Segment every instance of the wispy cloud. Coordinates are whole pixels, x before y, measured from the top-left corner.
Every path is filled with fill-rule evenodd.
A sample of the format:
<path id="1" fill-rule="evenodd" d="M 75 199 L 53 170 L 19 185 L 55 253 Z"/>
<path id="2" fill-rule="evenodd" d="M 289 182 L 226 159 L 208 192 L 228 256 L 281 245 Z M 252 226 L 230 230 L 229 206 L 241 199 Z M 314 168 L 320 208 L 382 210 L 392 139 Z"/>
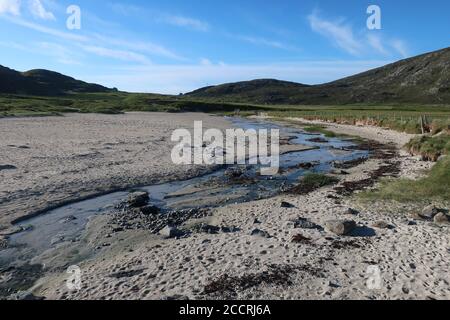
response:
<path id="1" fill-rule="evenodd" d="M 82 65 L 82 63 L 78 60 L 76 56 L 80 56 L 79 52 L 75 52 L 72 49 L 60 44 L 49 42 L 37 42 L 37 46 L 41 53 L 54 57 L 58 63 L 69 65 Z"/>
<path id="2" fill-rule="evenodd" d="M 208 23 L 198 19 L 182 16 L 176 15 L 162 14 L 157 20 L 160 22 L 166 23 L 174 26 L 187 28 L 192 29 L 198 31 L 206 32 L 210 30 L 210 27 Z"/>
<path id="3" fill-rule="evenodd" d="M 19 0 L 0 0 L 0 14 L 13 14 L 11 15 L 19 16 L 21 12 L 20 13 L 21 5 L 21 1 Z"/>
<path id="4" fill-rule="evenodd" d="M 73 44 L 77 44 L 85 51 L 99 56 L 112 58 L 130 62 L 135 62 L 147 65 L 151 63 L 149 58 L 144 54 L 149 54 L 166 57 L 175 60 L 184 61 L 188 60 L 162 46 L 149 42 L 124 40 L 119 38 L 115 38 L 104 36 L 99 34 L 81 35 L 62 31 L 35 23 L 27 21 L 19 17 L 5 16 L 3 18 L 17 25 L 48 35 L 53 36 L 60 40 L 68 40 Z M 120 50 L 112 48 L 108 48 L 105 46 L 113 46 L 120 47 Z M 124 50 L 124 48 L 129 49 L 131 50 Z"/>
<path id="5" fill-rule="evenodd" d="M 161 45 L 146 41 L 136 41 L 126 40 L 104 36 L 99 34 L 95 34 L 94 37 L 99 40 L 105 43 L 116 46 L 124 47 L 129 49 L 138 51 L 158 56 L 160 56 L 176 60 L 185 61 L 187 59 L 168 49 Z"/>
<path id="6" fill-rule="evenodd" d="M 287 49 L 287 46 L 277 41 L 270 40 L 263 38 L 259 37 L 243 36 L 237 36 L 237 38 L 244 41 L 252 44 L 259 45 L 267 46 L 282 49 Z"/>
<path id="7" fill-rule="evenodd" d="M 32 15 L 36 18 L 42 19 L 45 20 L 56 20 L 56 19 L 53 13 L 45 9 L 44 6 L 40 0 L 28 0 L 29 8 L 30 11 Z"/>
<path id="8" fill-rule="evenodd" d="M 103 47 L 99 46 L 87 45 L 82 45 L 81 48 L 85 51 L 89 53 L 95 54 L 99 56 L 112 58 L 130 62 L 135 62 L 143 64 L 151 64 L 151 61 L 144 55 L 130 51 L 122 50 L 117 50 Z"/>
<path id="9" fill-rule="evenodd" d="M 410 57 L 409 56 L 408 49 L 406 44 L 404 41 L 400 40 L 393 40 L 391 44 L 394 49 L 404 58 Z"/>
<path id="10" fill-rule="evenodd" d="M 72 41 L 85 42 L 89 40 L 89 38 L 85 36 L 71 33 L 48 27 L 36 23 L 30 22 L 18 17 L 12 17 L 4 16 L 8 21 L 17 25 L 24 27 L 49 35 L 54 36 L 58 38 L 67 40 Z"/>
<path id="11" fill-rule="evenodd" d="M 178 27 L 181 27 L 197 31 L 205 32 L 209 31 L 211 27 L 208 22 L 200 20 L 200 19 L 183 15 L 172 14 L 170 13 L 152 10 L 134 5 L 125 4 L 121 3 L 111 3 L 110 6 L 115 13 L 120 14 L 126 16 L 141 17 L 145 17 L 147 19 L 151 19 L 158 23 L 162 23 Z"/>
<path id="12" fill-rule="evenodd" d="M 380 35 L 372 33 L 369 33 L 367 36 L 367 40 L 369 45 L 378 52 L 384 55 L 389 55 L 389 53 L 387 49 L 385 47 L 383 43 L 383 41 Z"/>
<path id="13" fill-rule="evenodd" d="M 319 17 L 317 11 L 312 12 L 308 17 L 311 29 L 316 32 L 329 39 L 334 45 L 350 54 L 354 56 L 361 56 L 364 54 L 369 54 L 375 52 L 381 55 L 390 57 L 400 55 L 403 59 L 409 56 L 407 45 L 404 41 L 397 39 L 391 40 L 383 35 L 381 31 L 370 31 L 366 30 L 356 33 L 353 30 L 352 26 L 350 24 L 346 24 L 344 19 L 340 19 L 333 21 Z"/>
<path id="14" fill-rule="evenodd" d="M 353 55 L 359 55 L 363 46 L 361 44 L 355 37 L 351 26 L 347 24 L 343 20 L 337 21 L 332 21 L 324 19 L 318 16 L 316 11 L 309 15 L 308 18 L 312 30 L 326 37 L 332 41 L 335 45 Z"/>

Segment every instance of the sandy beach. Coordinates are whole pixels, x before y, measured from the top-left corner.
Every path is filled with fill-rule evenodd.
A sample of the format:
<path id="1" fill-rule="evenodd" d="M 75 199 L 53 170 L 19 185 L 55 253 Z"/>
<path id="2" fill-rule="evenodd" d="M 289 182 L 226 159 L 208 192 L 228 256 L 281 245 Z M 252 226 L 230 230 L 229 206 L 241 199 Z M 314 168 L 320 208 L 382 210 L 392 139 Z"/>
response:
<path id="1" fill-rule="evenodd" d="M 128 113 L 124 115 L 76 114 L 69 114 L 62 117 L 22 118 L 0 119 L 0 165 L 9 165 L 12 169 L 0 171 L 0 230 L 9 229 L 11 222 L 66 203 L 122 189 L 182 179 L 198 175 L 209 170 L 204 166 L 173 166 L 170 155 L 174 144 L 170 140 L 173 130 L 180 128 L 192 129 L 195 120 L 203 122 L 205 128 L 227 129 L 231 124 L 223 118 L 202 114 Z"/>
<path id="2" fill-rule="evenodd" d="M 433 165 L 410 156 L 400 149 L 410 139 L 409 135 L 373 127 L 329 125 L 330 130 L 369 139 L 388 146 L 396 153 L 388 159 L 378 156 L 343 172 L 333 173 L 340 181 L 337 185 L 323 188 L 304 195 L 283 194 L 273 198 L 212 208 L 206 216 L 186 220 L 179 229 L 198 230 L 178 239 L 152 234 L 145 230 L 130 230 L 111 232 L 114 215 L 101 215 L 91 219 L 79 242 L 68 244 L 64 243 L 29 262 L 44 265 L 48 268 L 30 290 L 34 295 L 52 299 L 366 299 L 450 299 L 450 276 L 448 272 L 450 257 L 450 240 L 449 227 L 418 219 L 416 214 L 429 204 L 426 199 L 417 204 L 403 204 L 381 201 L 374 203 L 362 202 L 355 195 L 358 191 L 347 192 L 343 186 L 367 179 L 383 166 L 391 165 L 398 177 L 417 179 Z M 16 119 L 0 120 L 1 148 L 1 162 L 18 168 L 1 172 L 1 222 L 5 229 L 12 220 L 54 204 L 116 189 L 197 175 L 208 168 L 170 166 L 170 133 L 174 128 L 192 126 L 193 120 L 203 120 L 206 127 L 226 128 L 231 124 L 223 118 L 199 114 L 145 114 L 133 113 L 119 116 L 91 115 L 70 115 L 58 118 Z M 66 258 L 78 256 L 77 264 L 82 271 L 82 290 L 69 291 L 66 286 Z M 327 230 L 327 222 L 334 219 L 349 219 L 357 222 L 357 228 L 349 236 L 340 236 Z M 369 286 L 375 273 L 380 281 L 375 287 Z M 449 203 L 433 203 L 440 208 L 448 208 Z M 205 231 L 205 226 L 218 228 L 216 232 Z"/>

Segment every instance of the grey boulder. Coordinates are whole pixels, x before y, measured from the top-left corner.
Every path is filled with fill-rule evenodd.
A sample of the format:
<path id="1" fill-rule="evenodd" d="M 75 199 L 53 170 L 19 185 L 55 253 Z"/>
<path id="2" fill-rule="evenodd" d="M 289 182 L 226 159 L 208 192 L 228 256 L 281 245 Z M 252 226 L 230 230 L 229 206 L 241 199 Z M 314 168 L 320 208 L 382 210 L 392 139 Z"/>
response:
<path id="1" fill-rule="evenodd" d="M 357 226 L 356 222 L 351 220 L 330 220 L 325 223 L 325 227 L 328 231 L 340 236 L 348 235 L 350 233 L 354 230 Z"/>

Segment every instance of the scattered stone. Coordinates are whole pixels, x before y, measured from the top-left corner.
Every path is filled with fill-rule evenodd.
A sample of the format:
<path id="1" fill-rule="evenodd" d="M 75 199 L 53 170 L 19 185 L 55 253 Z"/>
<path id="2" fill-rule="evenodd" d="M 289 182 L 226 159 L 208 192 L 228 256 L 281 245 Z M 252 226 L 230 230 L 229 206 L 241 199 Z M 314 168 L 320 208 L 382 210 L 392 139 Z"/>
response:
<path id="1" fill-rule="evenodd" d="M 333 164 L 334 168 L 338 169 L 342 169 L 344 170 L 353 168 L 358 166 L 361 164 L 365 163 L 368 159 L 368 157 L 361 157 L 363 158 L 358 158 L 353 160 L 347 161 L 335 161 Z"/>
<path id="2" fill-rule="evenodd" d="M 8 245 L 7 239 L 1 236 L 0 237 L 0 250 L 5 249 L 9 246 Z"/>
<path id="3" fill-rule="evenodd" d="M 296 207 L 292 204 L 284 201 L 281 203 L 281 208 L 294 208 Z"/>
<path id="4" fill-rule="evenodd" d="M 118 228 L 114 228 L 113 227 L 112 232 L 115 233 L 123 232 L 125 230 L 121 227 L 116 227 Z"/>
<path id="5" fill-rule="evenodd" d="M 171 226 L 167 226 L 158 233 L 167 239 L 174 238 L 178 237 L 182 235 L 182 232 L 176 228 Z"/>
<path id="6" fill-rule="evenodd" d="M 293 236 L 291 241 L 294 243 L 299 243 L 306 244 L 304 243 L 309 244 L 311 240 L 311 239 L 304 236 L 300 234 L 296 234 L 298 235 Z"/>
<path id="7" fill-rule="evenodd" d="M 360 214 L 360 212 L 354 209 L 350 208 L 346 209 L 343 213 L 345 215 L 351 215 L 355 216 Z"/>
<path id="8" fill-rule="evenodd" d="M 148 192 L 133 192 L 128 195 L 128 199 L 127 202 L 129 206 L 129 207 L 136 208 L 146 206 L 149 201 L 149 196 Z"/>
<path id="9" fill-rule="evenodd" d="M 430 206 L 428 206 L 422 210 L 421 216 L 427 219 L 433 219 L 441 210 L 436 207 L 432 205 Z"/>
<path id="10" fill-rule="evenodd" d="M 173 296 L 168 296 L 161 299 L 164 301 L 187 301 L 191 299 L 187 296 L 181 295 L 175 295 Z"/>
<path id="11" fill-rule="evenodd" d="M 406 220 L 406 224 L 409 226 L 413 226 L 417 225 L 417 222 L 412 220 L 408 220 L 407 222 Z"/>
<path id="12" fill-rule="evenodd" d="M 159 214 L 160 211 L 158 207 L 150 205 L 149 206 L 145 206 L 140 208 L 141 213 L 145 215 L 155 215 Z"/>
<path id="13" fill-rule="evenodd" d="M 0 171 L 7 170 L 15 170 L 18 168 L 12 165 L 0 165 Z"/>
<path id="14" fill-rule="evenodd" d="M 8 300 L 19 301 L 33 301 L 44 300 L 44 298 L 42 297 L 36 297 L 33 293 L 26 291 L 20 291 L 8 297 Z"/>
<path id="15" fill-rule="evenodd" d="M 292 221 L 294 222 L 294 226 L 295 228 L 306 229 L 315 229 L 322 230 L 322 227 L 304 218 L 297 218 L 299 219 Z"/>
<path id="16" fill-rule="evenodd" d="M 270 234 L 268 232 L 258 229 L 254 229 L 251 233 L 252 236 L 256 236 L 264 238 L 271 238 Z"/>
<path id="17" fill-rule="evenodd" d="M 330 142 L 326 139 L 321 137 L 315 137 L 317 138 L 312 138 L 307 140 L 307 141 L 315 143 L 326 143 Z"/>
<path id="18" fill-rule="evenodd" d="M 220 230 L 221 232 L 226 233 L 230 233 L 239 232 L 240 230 L 239 228 L 232 226 L 234 227 L 221 227 Z"/>
<path id="19" fill-rule="evenodd" d="M 64 218 L 59 222 L 63 223 L 67 223 L 77 220 L 77 218 L 75 216 L 71 215 L 69 216 L 68 216 Z"/>
<path id="20" fill-rule="evenodd" d="M 261 221 L 259 219 L 255 218 L 253 223 L 256 224 L 261 224 Z"/>
<path id="21" fill-rule="evenodd" d="M 330 220 L 325 223 L 325 228 L 329 231 L 337 235 L 342 236 L 347 235 L 354 230 L 357 226 L 356 222 L 351 220 Z"/>
<path id="22" fill-rule="evenodd" d="M 206 224 L 201 224 L 194 227 L 194 231 L 198 232 L 198 233 L 217 234 L 220 232 L 221 228 L 219 227 Z"/>
<path id="23" fill-rule="evenodd" d="M 394 226 L 393 226 L 388 223 L 384 221 L 378 221 L 373 224 L 374 229 L 375 228 L 382 229 L 394 229 Z"/>
<path id="24" fill-rule="evenodd" d="M 434 223 L 439 224 L 437 225 L 448 224 L 450 223 L 450 217 L 446 214 L 442 212 L 440 212 L 434 216 Z"/>

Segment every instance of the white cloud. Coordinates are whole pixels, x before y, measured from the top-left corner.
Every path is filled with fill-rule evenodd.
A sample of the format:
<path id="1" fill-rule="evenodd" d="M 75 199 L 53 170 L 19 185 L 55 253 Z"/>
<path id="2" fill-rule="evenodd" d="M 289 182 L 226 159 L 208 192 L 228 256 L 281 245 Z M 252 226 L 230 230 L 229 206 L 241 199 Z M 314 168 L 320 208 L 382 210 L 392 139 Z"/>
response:
<path id="1" fill-rule="evenodd" d="M 86 45 L 82 45 L 81 48 L 87 52 L 95 54 L 99 56 L 112 58 L 124 61 L 141 63 L 142 64 L 151 64 L 151 61 L 144 55 L 129 51 L 111 49 L 103 47 L 97 46 Z"/>
<path id="2" fill-rule="evenodd" d="M 20 14 L 21 1 L 19 0 L 0 0 L 0 14 L 4 14 L 6 13 L 11 14 L 17 16 L 21 15 Z"/>
<path id="3" fill-rule="evenodd" d="M 318 16 L 316 12 L 313 12 L 308 18 L 312 30 L 330 39 L 337 46 L 344 50 L 353 55 L 358 55 L 361 53 L 362 47 L 361 43 L 355 37 L 352 29 L 350 25 L 346 25 L 343 21 L 330 21 L 323 19 Z"/>
<path id="4" fill-rule="evenodd" d="M 387 49 L 385 47 L 382 40 L 381 36 L 371 33 L 370 33 L 367 35 L 367 39 L 370 46 L 380 53 L 384 55 L 389 55 L 389 53 Z"/>
<path id="5" fill-rule="evenodd" d="M 29 0 L 28 2 L 30 11 L 34 17 L 45 20 L 57 20 L 52 12 L 46 10 L 40 0 Z"/>
<path id="6" fill-rule="evenodd" d="M 192 29 L 199 31 L 205 32 L 209 31 L 210 27 L 208 23 L 200 20 L 188 17 L 173 15 L 165 14 L 156 20 L 160 21 L 158 22 L 163 22 L 172 25 L 180 27 L 184 27 Z"/>
<path id="7" fill-rule="evenodd" d="M 391 43 L 392 47 L 404 58 L 410 57 L 409 56 L 409 55 L 406 43 L 404 41 L 400 40 L 393 40 Z"/>
<path id="8" fill-rule="evenodd" d="M 103 42 L 113 45 L 129 48 L 129 49 L 147 53 L 150 54 L 164 57 L 169 58 L 176 60 L 184 61 L 187 59 L 183 57 L 168 49 L 163 46 L 151 42 L 145 41 L 133 41 L 103 36 L 104 35 L 95 34 L 94 37 Z"/>
<path id="9" fill-rule="evenodd" d="M 80 55 L 78 51 L 76 52 L 65 46 L 56 43 L 46 42 L 38 42 L 37 46 L 41 53 L 52 57 L 56 59 L 56 61 L 62 64 L 71 65 L 83 65 L 78 59 Z"/>
<path id="10" fill-rule="evenodd" d="M 210 66 L 214 64 L 210 61 L 210 60 L 206 58 L 202 58 L 200 61 L 200 64 L 204 66 Z"/>
<path id="11" fill-rule="evenodd" d="M 393 61 L 305 61 L 300 62 L 277 64 L 234 65 L 215 64 L 211 65 L 153 65 L 141 67 L 133 67 L 115 68 L 103 73 L 98 73 L 90 77 L 89 81 L 134 92 L 154 92 L 172 94 L 191 91 L 200 87 L 230 82 L 263 78 L 275 78 L 309 84 L 316 84 L 331 81 L 384 65 Z"/>
<path id="12" fill-rule="evenodd" d="M 406 43 L 401 40 L 389 40 L 389 38 L 383 37 L 380 32 L 372 31 L 367 31 L 361 32 L 356 36 L 351 26 L 345 23 L 342 19 L 338 21 L 330 21 L 320 18 L 317 14 L 317 12 L 313 12 L 308 18 L 312 30 L 326 37 L 332 41 L 334 45 L 344 50 L 350 54 L 356 56 L 361 56 L 364 54 L 369 54 L 373 52 L 373 49 L 379 54 L 390 57 L 395 55 L 399 55 L 403 58 L 408 57 L 408 51 Z M 392 52 L 394 48 L 395 53 Z"/>
<path id="13" fill-rule="evenodd" d="M 13 23 L 36 31 L 62 39 L 72 41 L 85 42 L 89 40 L 87 37 L 80 35 L 62 31 L 31 22 L 29 22 L 23 19 L 14 17 L 9 17 L 5 16 L 4 18 Z"/>
<path id="14" fill-rule="evenodd" d="M 288 47 L 283 44 L 279 42 L 265 39 L 265 38 L 256 37 L 244 36 L 237 36 L 238 39 L 245 41 L 252 44 L 259 45 L 267 46 L 281 49 L 285 49 Z"/>

